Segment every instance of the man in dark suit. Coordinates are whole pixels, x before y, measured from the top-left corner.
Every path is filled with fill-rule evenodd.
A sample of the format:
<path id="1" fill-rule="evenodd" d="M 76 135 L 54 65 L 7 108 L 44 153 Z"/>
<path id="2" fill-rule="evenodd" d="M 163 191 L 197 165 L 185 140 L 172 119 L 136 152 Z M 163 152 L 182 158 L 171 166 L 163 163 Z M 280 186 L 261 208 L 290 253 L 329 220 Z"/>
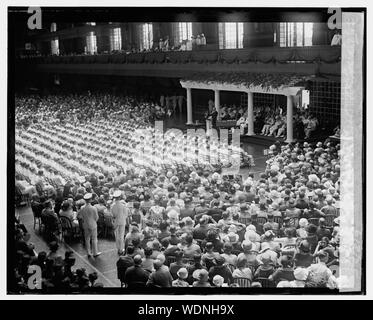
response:
<path id="1" fill-rule="evenodd" d="M 171 287 L 173 279 L 168 269 L 162 268 L 163 264 L 160 260 L 155 260 L 154 262 L 154 266 L 155 270 L 149 277 L 149 279 L 147 283 L 147 286 L 152 287 Z"/>
<path id="2" fill-rule="evenodd" d="M 134 288 L 145 287 L 146 284 L 149 278 L 149 272 L 145 270 L 141 267 L 142 263 L 142 259 L 140 255 L 136 255 L 133 259 L 134 263 L 134 265 L 130 267 L 126 270 L 124 278 L 124 282 L 127 284 L 128 288 Z"/>

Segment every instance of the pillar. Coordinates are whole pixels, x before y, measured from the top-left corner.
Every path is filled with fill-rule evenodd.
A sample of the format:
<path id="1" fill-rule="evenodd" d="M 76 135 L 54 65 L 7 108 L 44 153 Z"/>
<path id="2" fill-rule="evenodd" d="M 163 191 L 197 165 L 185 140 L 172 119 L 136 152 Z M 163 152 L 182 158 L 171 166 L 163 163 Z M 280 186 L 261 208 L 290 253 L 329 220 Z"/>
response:
<path id="1" fill-rule="evenodd" d="M 247 104 L 248 110 L 248 114 L 247 118 L 248 130 L 247 135 L 250 136 L 254 135 L 254 121 L 253 102 L 253 93 L 251 92 L 247 92 L 248 96 L 248 106 Z"/>
<path id="2" fill-rule="evenodd" d="M 193 124 L 192 106 L 192 95 L 191 88 L 186 88 L 187 92 L 187 125 L 189 125 Z"/>
<path id="3" fill-rule="evenodd" d="M 220 114 L 220 91 L 218 90 L 214 90 L 215 103 L 214 101 L 214 103 L 216 111 L 217 109 L 218 114 L 217 118 L 220 122 L 221 117 Z"/>
<path id="4" fill-rule="evenodd" d="M 294 141 L 293 134 L 293 96 L 289 95 L 287 95 L 287 137 L 286 142 L 289 143 L 293 142 Z"/>

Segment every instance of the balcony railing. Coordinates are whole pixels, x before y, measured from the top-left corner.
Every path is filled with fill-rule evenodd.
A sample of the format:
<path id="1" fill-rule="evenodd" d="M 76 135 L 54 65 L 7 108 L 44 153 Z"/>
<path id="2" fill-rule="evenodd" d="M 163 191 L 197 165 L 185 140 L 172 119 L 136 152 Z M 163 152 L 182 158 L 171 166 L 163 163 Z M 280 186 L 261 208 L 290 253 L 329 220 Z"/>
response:
<path id="1" fill-rule="evenodd" d="M 309 47 L 296 47 L 286 48 L 272 47 L 245 49 L 207 50 L 155 52 L 103 54 L 89 55 L 54 56 L 42 57 L 29 57 L 23 59 L 35 63 L 60 64 L 93 64 L 91 63 L 104 64 L 108 63 L 117 64 L 131 64 L 142 63 L 155 64 L 170 63 L 174 64 L 179 63 L 247 63 L 251 62 L 270 63 L 289 63 L 294 62 L 315 63 L 319 62 L 330 63 L 335 63 L 340 61 L 341 55 L 341 47 L 335 46 L 311 46 Z"/>

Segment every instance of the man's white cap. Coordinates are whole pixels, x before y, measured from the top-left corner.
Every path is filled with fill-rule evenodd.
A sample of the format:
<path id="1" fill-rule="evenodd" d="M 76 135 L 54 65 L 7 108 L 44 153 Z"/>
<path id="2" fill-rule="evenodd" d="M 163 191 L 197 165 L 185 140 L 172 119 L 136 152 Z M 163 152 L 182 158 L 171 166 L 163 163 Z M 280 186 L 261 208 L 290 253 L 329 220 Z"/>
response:
<path id="1" fill-rule="evenodd" d="M 114 198 L 118 198 L 122 196 L 122 192 L 120 190 L 116 190 L 113 195 Z"/>
<path id="2" fill-rule="evenodd" d="M 83 200 L 91 200 L 92 198 L 92 193 L 86 193 L 83 198 L 85 199 Z"/>

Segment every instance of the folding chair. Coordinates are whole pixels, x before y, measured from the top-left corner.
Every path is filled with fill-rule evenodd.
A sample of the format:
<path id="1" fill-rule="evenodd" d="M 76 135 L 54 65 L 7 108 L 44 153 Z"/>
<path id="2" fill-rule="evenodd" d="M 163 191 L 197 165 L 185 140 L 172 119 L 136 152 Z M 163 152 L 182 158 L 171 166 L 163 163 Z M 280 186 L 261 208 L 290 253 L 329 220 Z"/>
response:
<path id="1" fill-rule="evenodd" d="M 299 218 L 295 217 L 291 217 L 293 218 L 290 218 L 289 225 L 294 227 L 297 228 L 299 223 Z"/>
<path id="2" fill-rule="evenodd" d="M 237 284 L 240 286 L 238 287 L 242 287 L 246 288 L 251 287 L 251 283 L 250 279 L 241 277 L 239 278 L 235 278 L 233 279 L 233 283 Z"/>
<path id="3" fill-rule="evenodd" d="M 224 265 L 231 271 L 232 274 L 236 268 L 233 264 L 230 264 L 228 263 Z"/>
<path id="4" fill-rule="evenodd" d="M 261 286 L 264 288 L 270 288 L 274 287 L 274 285 L 273 281 L 268 279 L 269 278 L 265 278 L 259 277 L 260 278 L 256 278 L 254 281 L 261 283 Z"/>
<path id="5" fill-rule="evenodd" d="M 61 225 L 61 240 L 65 240 L 65 238 L 70 239 L 75 239 L 80 237 L 80 235 L 79 228 L 74 227 L 72 224 L 72 223 L 69 218 L 62 216 L 58 218 L 60 219 L 59 220 Z"/>

